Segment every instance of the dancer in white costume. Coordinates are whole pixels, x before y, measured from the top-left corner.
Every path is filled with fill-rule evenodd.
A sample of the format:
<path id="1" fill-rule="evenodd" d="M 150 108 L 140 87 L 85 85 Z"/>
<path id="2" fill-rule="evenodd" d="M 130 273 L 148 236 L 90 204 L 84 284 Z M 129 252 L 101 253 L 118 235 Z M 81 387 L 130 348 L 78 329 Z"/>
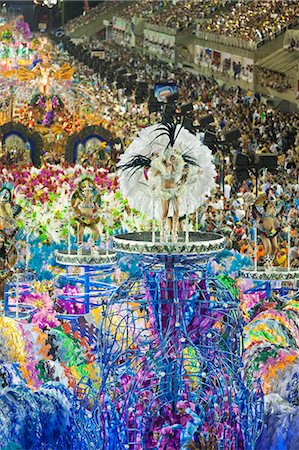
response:
<path id="1" fill-rule="evenodd" d="M 172 241 L 178 241 L 178 231 L 179 217 L 193 213 L 200 205 L 214 187 L 216 173 L 210 149 L 200 143 L 199 138 L 178 124 L 156 124 L 141 131 L 121 158 L 119 163 L 120 187 L 122 193 L 128 200 L 130 205 L 143 213 L 161 221 L 160 232 L 160 238 L 163 242 L 166 237 L 165 233 L 168 219 L 170 219 L 170 229 Z"/>

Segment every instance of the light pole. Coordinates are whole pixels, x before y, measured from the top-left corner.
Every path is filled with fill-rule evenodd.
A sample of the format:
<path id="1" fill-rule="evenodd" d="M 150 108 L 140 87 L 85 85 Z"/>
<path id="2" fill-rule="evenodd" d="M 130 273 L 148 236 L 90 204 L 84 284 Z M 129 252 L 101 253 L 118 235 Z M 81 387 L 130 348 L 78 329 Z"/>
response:
<path id="1" fill-rule="evenodd" d="M 61 10 L 61 25 L 63 29 L 65 22 L 65 13 L 64 4 L 64 0 L 60 0 Z"/>

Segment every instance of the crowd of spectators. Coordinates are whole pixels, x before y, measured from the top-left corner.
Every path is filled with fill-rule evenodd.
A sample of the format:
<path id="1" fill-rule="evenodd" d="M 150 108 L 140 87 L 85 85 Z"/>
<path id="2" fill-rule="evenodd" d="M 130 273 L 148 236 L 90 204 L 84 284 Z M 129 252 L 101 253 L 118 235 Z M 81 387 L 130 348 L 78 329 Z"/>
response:
<path id="1" fill-rule="evenodd" d="M 188 27 L 195 24 L 197 20 L 202 19 L 214 14 L 218 10 L 224 8 L 231 2 L 227 0 L 189 0 L 187 1 L 174 1 L 172 5 L 165 8 L 161 13 L 150 16 L 148 21 L 153 24 L 168 27 L 175 29 L 180 29 Z"/>
<path id="2" fill-rule="evenodd" d="M 111 7 L 115 5 L 116 0 L 107 0 L 100 3 L 96 6 L 87 10 L 87 11 L 84 10 L 81 15 L 67 22 L 64 26 L 64 31 L 68 34 L 74 32 L 78 28 L 82 26 L 88 25 L 92 21 L 93 21 L 100 15 Z"/>
<path id="3" fill-rule="evenodd" d="M 258 82 L 261 87 L 265 87 L 269 88 L 274 89 L 279 92 L 284 92 L 288 91 L 292 87 L 288 79 L 287 75 L 283 73 L 277 72 L 268 68 L 262 67 L 257 67 L 257 70 L 256 70 Z"/>
<path id="4" fill-rule="evenodd" d="M 202 19 L 207 17 L 230 4 L 232 0 L 190 0 L 186 1 L 178 0 L 164 0 L 158 1 L 146 0 L 142 2 L 136 2 L 127 6 L 120 14 L 121 17 L 131 20 L 135 18 L 142 18 L 149 23 L 170 28 L 177 29 L 185 28 L 195 24 L 198 19 Z"/>
<path id="5" fill-rule="evenodd" d="M 293 23 L 297 23 L 297 19 L 299 15 L 299 4 L 297 0 L 252 0 L 248 2 L 239 2 L 228 11 L 217 12 L 214 16 L 206 21 L 199 24 L 198 28 L 203 31 L 220 34 L 231 37 L 239 37 L 246 40 L 259 42 L 282 30 L 286 26 L 288 26 Z"/>
<path id="6" fill-rule="evenodd" d="M 198 29 L 204 31 L 232 37 L 239 37 L 246 40 L 258 42 L 280 31 L 286 26 L 296 22 L 299 15 L 299 3 L 295 0 L 253 0 L 249 2 L 237 2 L 230 0 L 190 0 L 186 1 L 176 0 L 163 0 L 159 1 L 145 0 L 141 2 L 129 2 L 127 7 L 118 13 L 121 17 L 131 20 L 140 17 L 153 24 L 174 29 L 183 29 L 195 24 L 199 21 Z M 66 33 L 72 33 L 76 28 L 87 24 L 120 0 L 106 0 L 95 7 L 83 12 L 81 16 L 67 22 L 64 28 Z"/>
<path id="7" fill-rule="evenodd" d="M 141 18 L 151 23 L 175 28 L 187 27 L 197 19 L 205 17 L 213 12 L 229 3 L 229 0 L 190 0 L 186 2 L 178 0 L 145 0 L 141 2 L 137 1 L 130 1 L 126 7 L 118 13 L 118 16 L 132 21 L 136 18 Z M 83 12 L 81 16 L 67 22 L 64 28 L 66 33 L 71 33 L 77 28 L 88 23 L 93 20 L 106 9 L 107 11 L 111 4 L 111 0 L 105 0 L 95 7 Z M 117 0 L 112 0 L 114 4 L 121 1 Z"/>
<path id="8" fill-rule="evenodd" d="M 292 262 L 297 263 L 298 259 L 299 179 L 299 116 L 295 114 L 286 114 L 275 109 L 257 93 L 234 88 L 227 89 L 217 83 L 215 79 L 189 73 L 154 60 L 148 56 L 139 54 L 133 49 L 128 49 L 124 52 L 122 47 L 114 43 L 105 43 L 105 70 L 100 68 L 95 72 L 84 64 L 77 64 L 80 83 L 92 83 L 100 98 L 98 113 L 103 119 L 104 124 L 121 143 L 116 149 L 126 148 L 137 131 L 146 126 L 157 121 L 157 113 L 149 114 L 146 102 L 137 104 L 133 89 L 118 86 L 115 67 L 136 74 L 137 79 L 147 81 L 151 88 L 158 80 L 176 80 L 179 87 L 179 97 L 182 103 L 192 102 L 194 106 L 194 125 L 198 125 L 202 117 L 213 113 L 216 134 L 218 139 L 223 139 L 226 132 L 238 128 L 241 135 L 239 151 L 248 155 L 270 153 L 278 156 L 278 171 L 276 175 L 266 175 L 264 180 L 260 180 L 257 188 L 260 195 L 270 185 L 274 186 L 278 201 L 286 203 L 285 213 L 285 224 L 292 215 Z M 222 173 L 221 153 L 214 148 L 215 160 L 218 166 L 218 179 L 219 187 L 215 193 L 213 199 L 209 199 L 202 209 L 199 224 L 203 230 L 218 230 L 227 236 L 227 245 L 249 255 L 252 250 L 252 224 L 248 211 L 256 189 L 254 177 L 240 183 L 234 174 L 232 161 L 235 150 L 231 149 L 225 156 L 225 173 Z M 97 163 L 97 154 L 83 162 L 87 164 Z M 224 178 L 224 193 L 220 186 Z M 287 252 L 286 245 L 283 251 L 285 256 Z M 275 262 L 280 265 L 279 259 Z M 85 50 L 88 51 L 87 43 Z"/>
<path id="9" fill-rule="evenodd" d="M 119 15 L 124 18 L 131 20 L 135 17 L 138 18 L 140 17 L 145 18 L 154 14 L 160 12 L 173 1 L 159 1 L 145 0 L 141 2 L 137 1 L 128 5 Z"/>

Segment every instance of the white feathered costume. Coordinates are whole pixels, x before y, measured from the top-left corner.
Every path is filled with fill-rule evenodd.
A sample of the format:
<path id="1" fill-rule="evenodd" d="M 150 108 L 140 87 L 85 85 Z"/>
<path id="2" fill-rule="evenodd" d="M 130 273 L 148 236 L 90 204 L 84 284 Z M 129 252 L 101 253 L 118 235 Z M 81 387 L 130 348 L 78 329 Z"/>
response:
<path id="1" fill-rule="evenodd" d="M 167 180 L 167 173 L 163 169 L 162 158 L 174 156 L 175 162 L 175 168 L 172 174 L 172 180 L 175 180 L 176 187 L 173 195 L 179 198 L 179 216 L 193 213 L 203 202 L 205 198 L 215 186 L 215 179 L 216 173 L 211 150 L 206 146 L 201 144 L 199 137 L 192 134 L 180 125 L 173 125 L 173 139 L 164 131 L 168 126 L 158 123 L 140 131 L 136 137 L 121 157 L 118 165 L 119 169 L 119 175 L 120 189 L 123 197 L 128 199 L 129 205 L 144 214 L 161 220 L 162 209 L 160 204 L 163 199 L 171 200 L 172 192 L 171 188 L 166 189 L 162 187 L 162 177 Z M 181 176 L 185 169 L 185 178 Z M 153 208 L 153 198 L 155 203 Z"/>

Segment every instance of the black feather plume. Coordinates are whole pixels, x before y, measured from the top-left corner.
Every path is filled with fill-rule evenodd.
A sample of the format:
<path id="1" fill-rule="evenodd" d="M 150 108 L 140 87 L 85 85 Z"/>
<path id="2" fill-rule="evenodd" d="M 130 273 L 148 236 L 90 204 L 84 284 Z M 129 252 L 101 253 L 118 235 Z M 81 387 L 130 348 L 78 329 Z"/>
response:
<path id="1" fill-rule="evenodd" d="M 165 135 L 169 138 L 169 142 L 168 146 L 169 146 L 173 147 L 178 136 L 180 132 L 183 127 L 183 124 L 178 121 L 180 120 L 177 119 L 170 123 L 161 123 L 159 127 L 158 126 L 156 130 L 162 131 L 155 139 Z M 176 132 L 178 124 L 180 126 L 177 132 Z"/>
<path id="2" fill-rule="evenodd" d="M 195 159 L 185 154 L 183 154 L 182 157 L 185 163 L 191 165 L 200 167 L 198 163 L 197 163 Z"/>
<path id="3" fill-rule="evenodd" d="M 133 176 L 139 169 L 147 167 L 150 167 L 151 163 L 150 159 L 144 156 L 140 155 L 134 155 L 128 162 L 124 164 L 120 165 L 120 169 L 123 171 L 127 170 L 131 172 L 131 176 Z"/>
<path id="4" fill-rule="evenodd" d="M 176 129 L 176 123 L 169 123 L 165 124 L 162 124 L 156 129 L 162 132 L 157 136 L 157 138 L 161 136 L 166 135 L 169 139 L 169 145 L 172 146 L 174 145 L 176 137 L 175 133 Z"/>

